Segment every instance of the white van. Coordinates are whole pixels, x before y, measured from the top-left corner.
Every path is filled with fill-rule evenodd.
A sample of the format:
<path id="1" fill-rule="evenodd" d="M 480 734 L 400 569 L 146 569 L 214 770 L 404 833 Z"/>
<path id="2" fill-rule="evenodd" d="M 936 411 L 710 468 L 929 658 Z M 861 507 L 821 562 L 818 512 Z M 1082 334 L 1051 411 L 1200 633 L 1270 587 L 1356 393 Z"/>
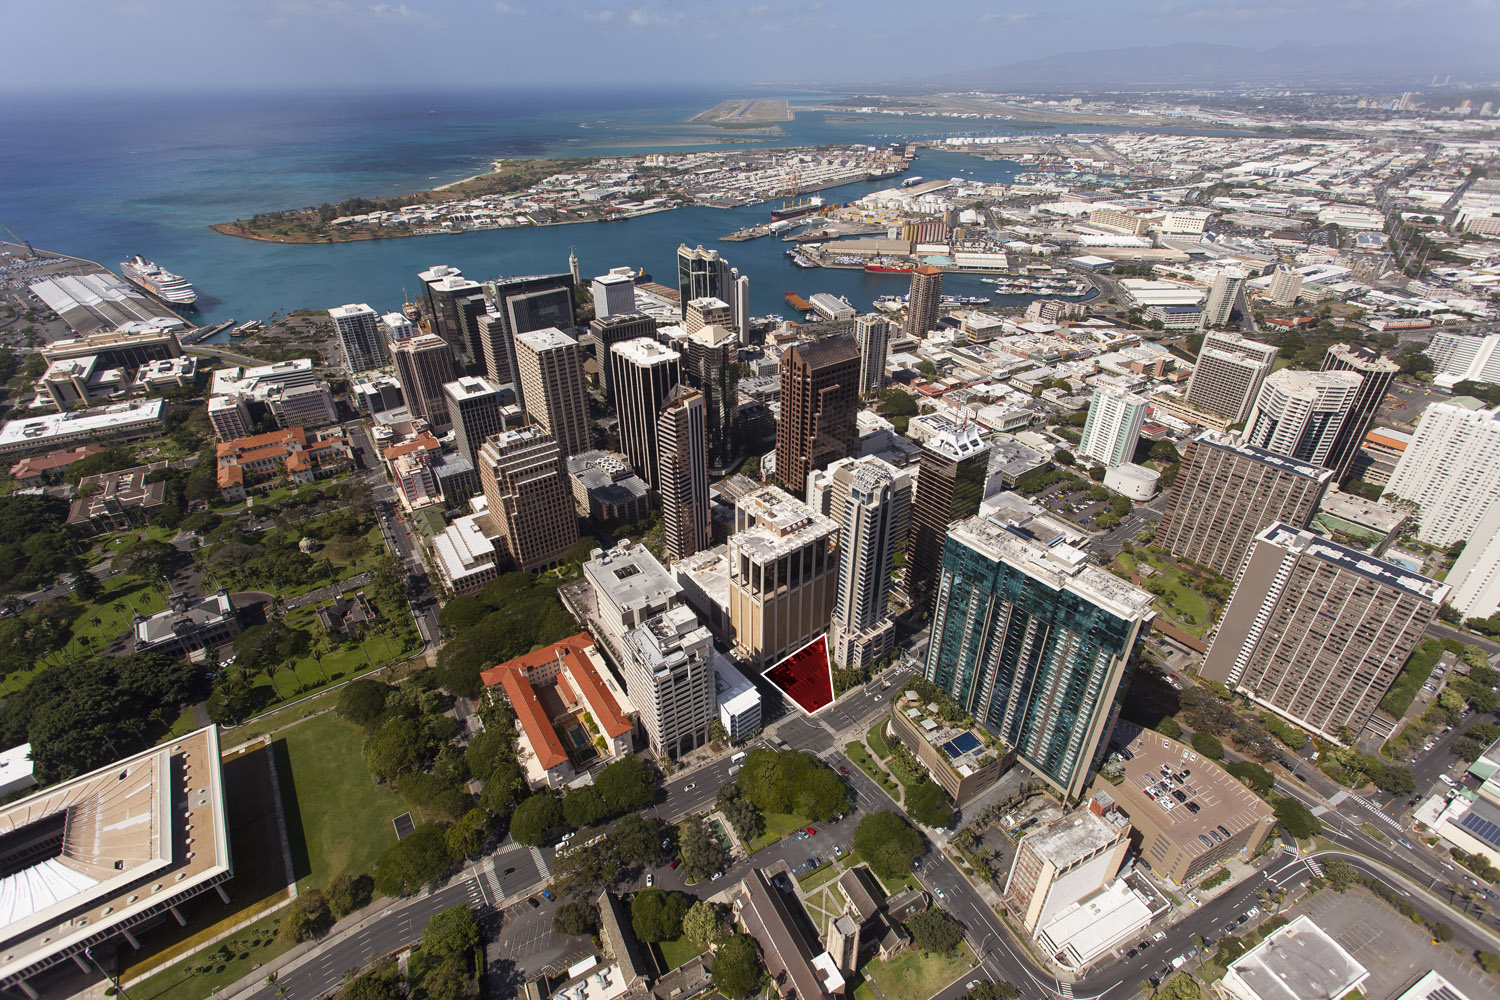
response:
<path id="1" fill-rule="evenodd" d="M 746 758 L 747 754 L 742 751 L 734 754 L 730 759 L 731 764 L 739 764 Z"/>

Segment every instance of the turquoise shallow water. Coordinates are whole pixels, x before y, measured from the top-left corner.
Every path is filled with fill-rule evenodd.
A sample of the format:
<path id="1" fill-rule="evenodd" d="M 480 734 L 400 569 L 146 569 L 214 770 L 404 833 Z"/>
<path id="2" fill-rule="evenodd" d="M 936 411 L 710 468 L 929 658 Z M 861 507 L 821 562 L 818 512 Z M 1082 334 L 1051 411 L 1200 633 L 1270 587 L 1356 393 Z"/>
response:
<path id="1" fill-rule="evenodd" d="M 627 221 L 316 246 L 273 245 L 220 236 L 208 224 L 277 208 L 416 190 L 484 171 L 493 157 L 609 153 L 698 148 L 722 132 L 686 120 L 728 95 L 698 92 L 685 102 L 680 92 L 534 93 L 89 98 L 41 97 L 0 107 L 0 220 L 37 245 L 99 261 L 114 269 L 127 255 L 139 252 L 190 278 L 199 289 L 201 321 L 258 319 L 277 312 L 364 300 L 384 311 L 416 289 L 416 272 L 438 262 L 456 265 L 472 278 L 566 270 L 569 248 L 576 248 L 586 275 L 629 264 L 670 283 L 679 242 L 717 247 L 752 280 L 752 313 L 786 313 L 785 291 L 841 293 L 863 310 L 876 295 L 904 292 L 908 279 L 853 271 L 796 269 L 782 254 L 787 245 L 772 237 L 740 244 L 717 243 L 718 237 L 769 217 L 766 205 L 728 210 L 686 209 Z M 786 124 L 777 145 L 892 141 L 906 135 L 952 134 L 930 121 L 883 116 L 845 121 L 809 112 Z M 925 150 L 912 172 L 930 178 L 959 175 L 997 181 L 1013 176 L 1017 165 Z M 987 288 L 974 277 L 954 277 L 945 291 L 981 295 Z M 842 202 L 892 181 L 835 188 L 826 195 Z M 826 98 L 791 94 L 792 101 Z"/>

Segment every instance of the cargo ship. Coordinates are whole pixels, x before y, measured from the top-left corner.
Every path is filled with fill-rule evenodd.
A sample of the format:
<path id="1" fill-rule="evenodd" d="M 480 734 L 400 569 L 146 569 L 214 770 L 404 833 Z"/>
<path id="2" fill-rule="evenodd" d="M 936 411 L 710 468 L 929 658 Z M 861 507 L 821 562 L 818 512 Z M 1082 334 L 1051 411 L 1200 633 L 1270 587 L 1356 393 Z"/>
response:
<path id="1" fill-rule="evenodd" d="M 795 201 L 783 201 L 781 208 L 771 210 L 770 217 L 773 222 L 792 219 L 815 213 L 825 207 L 821 196 Z"/>
<path id="2" fill-rule="evenodd" d="M 121 273 L 124 278 L 165 304 L 171 307 L 184 310 L 196 310 L 197 293 L 193 285 L 186 279 L 169 271 L 137 254 L 128 261 L 121 262 Z"/>

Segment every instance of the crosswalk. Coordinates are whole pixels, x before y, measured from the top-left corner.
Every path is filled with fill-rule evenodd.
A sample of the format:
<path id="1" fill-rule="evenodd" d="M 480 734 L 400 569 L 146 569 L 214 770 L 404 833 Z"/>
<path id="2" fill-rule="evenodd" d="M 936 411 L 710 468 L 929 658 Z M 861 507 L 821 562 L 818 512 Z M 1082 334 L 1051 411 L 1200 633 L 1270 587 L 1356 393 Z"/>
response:
<path id="1" fill-rule="evenodd" d="M 496 863 L 494 857 L 490 857 L 482 867 L 484 879 L 490 890 L 494 900 L 498 901 L 503 898 L 499 879 L 495 869 Z"/>
<path id="2" fill-rule="evenodd" d="M 1304 859 L 1304 863 L 1313 876 L 1319 878 L 1323 878 L 1323 869 L 1320 863 L 1314 859 L 1309 857 Z"/>
<path id="3" fill-rule="evenodd" d="M 1073 986 L 1071 982 L 1059 981 L 1058 993 L 1066 1000 L 1073 1000 Z"/>
<path id="4" fill-rule="evenodd" d="M 531 846 L 529 850 L 535 862 L 539 875 L 544 878 L 550 877 L 551 872 L 545 857 L 537 847 Z"/>
<path id="5" fill-rule="evenodd" d="M 1397 832 L 1403 832 L 1402 826 L 1379 808 L 1377 804 L 1363 796 L 1355 794 L 1350 796 L 1358 802 Z"/>

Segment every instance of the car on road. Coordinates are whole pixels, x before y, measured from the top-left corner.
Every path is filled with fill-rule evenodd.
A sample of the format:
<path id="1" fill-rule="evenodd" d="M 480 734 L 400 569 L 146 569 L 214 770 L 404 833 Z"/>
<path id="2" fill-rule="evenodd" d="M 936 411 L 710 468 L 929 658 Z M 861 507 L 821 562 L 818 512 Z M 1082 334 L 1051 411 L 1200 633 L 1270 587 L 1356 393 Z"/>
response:
<path id="1" fill-rule="evenodd" d="M 682 861 L 681 857 L 677 857 L 670 863 L 670 868 L 673 870 L 677 869 L 680 865 Z"/>
<path id="2" fill-rule="evenodd" d="M 720 879 L 723 875 L 723 871 L 719 871 L 714 873 L 711 877 L 710 881 L 715 881 Z"/>
<path id="3" fill-rule="evenodd" d="M 850 775 L 848 768 L 844 766 L 840 766 L 839 769 L 840 774 L 846 777 Z"/>
<path id="4" fill-rule="evenodd" d="M 696 789 L 696 782 L 687 784 L 684 788 L 684 792 L 690 792 Z"/>
<path id="5" fill-rule="evenodd" d="M 1153 936 L 1152 940 L 1155 942 L 1159 942 L 1165 939 L 1166 935 L 1164 931 L 1157 931 Z"/>
<path id="6" fill-rule="evenodd" d="M 967 990 L 974 990 L 983 984 L 980 980 L 971 980 L 964 985 Z"/>
<path id="7" fill-rule="evenodd" d="M 1251 907 L 1242 917 L 1242 922 L 1246 922 L 1254 918 L 1260 914 L 1260 910 L 1259 907 Z"/>
<path id="8" fill-rule="evenodd" d="M 517 870 L 513 867 L 509 867 L 504 870 L 503 875 L 508 875 L 512 874 Z"/>
<path id="9" fill-rule="evenodd" d="M 933 889 L 934 893 L 939 900 L 946 900 L 946 896 L 941 887 L 939 886 L 934 886 Z"/>
<path id="10" fill-rule="evenodd" d="M 1138 952 L 1137 948 L 1132 948 L 1127 951 L 1126 956 L 1128 958 L 1133 958 L 1137 956 Z"/>
<path id="11" fill-rule="evenodd" d="M 528 897 L 527 902 L 534 910 L 540 907 L 540 904 L 534 895 L 533 897 Z"/>

